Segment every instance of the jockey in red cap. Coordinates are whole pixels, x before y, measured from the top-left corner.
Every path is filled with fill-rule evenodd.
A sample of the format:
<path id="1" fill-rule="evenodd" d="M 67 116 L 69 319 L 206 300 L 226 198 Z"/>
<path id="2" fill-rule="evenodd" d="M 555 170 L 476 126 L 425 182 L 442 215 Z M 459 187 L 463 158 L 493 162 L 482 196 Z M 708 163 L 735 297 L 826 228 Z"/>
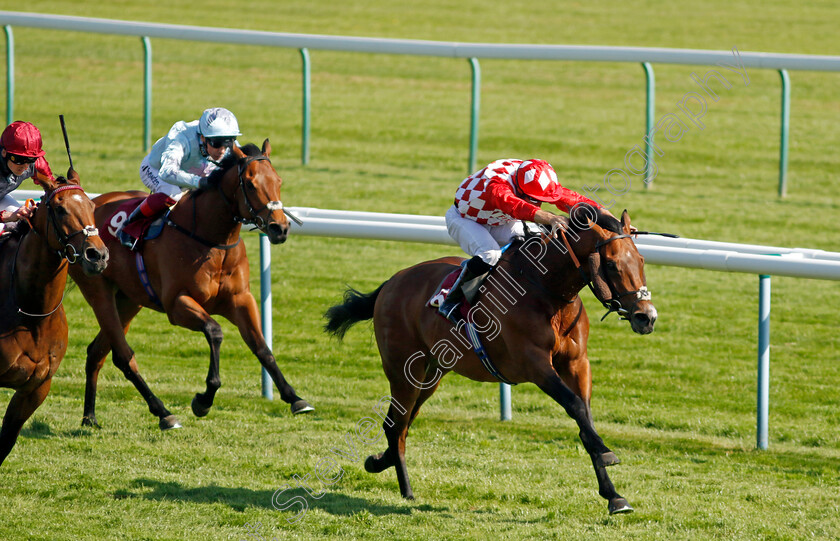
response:
<path id="1" fill-rule="evenodd" d="M 0 138 L 0 197 L 0 231 L 7 235 L 15 229 L 14 225 L 5 225 L 10 222 L 16 222 L 29 216 L 32 212 L 32 208 L 22 207 L 20 203 L 9 194 L 29 178 L 33 178 L 36 183 L 40 180 L 53 180 L 53 176 L 48 163 L 44 157 L 41 134 L 37 127 L 30 123 L 21 121 L 16 121 L 5 128 Z"/>
<path id="2" fill-rule="evenodd" d="M 513 237 L 524 236 L 523 220 L 558 228 L 565 223 L 563 218 L 539 207 L 544 201 L 553 204 L 567 214 L 575 204 L 583 202 L 608 212 L 597 203 L 562 186 L 558 181 L 555 171 L 548 162 L 536 159 L 526 160 L 504 159 L 493 162 L 464 180 L 456 192 L 454 203 L 445 216 L 447 228 L 450 235 L 472 259 L 468 261 L 439 310 L 446 318 L 464 296 L 461 285 L 489 271 L 500 259 L 502 252 L 500 246 L 507 244 Z"/>

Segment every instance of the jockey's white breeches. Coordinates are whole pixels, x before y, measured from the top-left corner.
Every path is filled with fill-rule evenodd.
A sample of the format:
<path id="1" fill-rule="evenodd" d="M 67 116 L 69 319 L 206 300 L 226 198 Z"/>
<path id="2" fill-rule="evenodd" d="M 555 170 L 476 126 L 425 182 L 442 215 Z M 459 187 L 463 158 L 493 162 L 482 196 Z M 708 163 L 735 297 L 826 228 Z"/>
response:
<path id="1" fill-rule="evenodd" d="M 6 194 L 0 201 L 0 211 L 14 211 L 21 207 L 21 205 L 13 196 Z M 5 223 L 0 222 L 0 231 L 3 231 Z"/>
<path id="2" fill-rule="evenodd" d="M 478 256 L 485 262 L 491 265 L 495 265 L 501 257 L 501 247 L 508 243 L 516 236 L 524 236 L 524 227 L 522 221 L 515 221 L 500 225 L 492 226 L 478 223 L 471 219 L 463 217 L 454 205 L 447 211 L 445 217 L 447 229 L 450 235 L 469 256 Z"/>

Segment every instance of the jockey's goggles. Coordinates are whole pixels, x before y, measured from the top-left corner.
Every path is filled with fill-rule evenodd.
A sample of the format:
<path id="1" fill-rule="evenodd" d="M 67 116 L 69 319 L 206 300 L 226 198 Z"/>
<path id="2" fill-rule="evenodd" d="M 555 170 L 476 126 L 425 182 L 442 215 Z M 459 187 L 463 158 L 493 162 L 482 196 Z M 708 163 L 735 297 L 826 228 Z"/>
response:
<path id="1" fill-rule="evenodd" d="M 232 137 L 205 137 L 205 141 L 208 146 L 215 148 L 228 147 L 232 145 L 234 138 Z"/>
<path id="2" fill-rule="evenodd" d="M 22 165 L 27 164 L 25 165 L 31 164 L 36 162 L 37 157 L 22 156 L 14 154 L 7 153 L 7 159 L 15 164 Z"/>

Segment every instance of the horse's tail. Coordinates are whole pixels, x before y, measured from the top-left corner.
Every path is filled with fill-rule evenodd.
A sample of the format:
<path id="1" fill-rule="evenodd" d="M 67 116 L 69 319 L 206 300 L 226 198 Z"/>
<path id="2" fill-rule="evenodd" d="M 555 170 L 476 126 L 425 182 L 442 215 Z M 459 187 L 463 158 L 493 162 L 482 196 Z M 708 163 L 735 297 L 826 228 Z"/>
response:
<path id="1" fill-rule="evenodd" d="M 385 282 L 374 291 L 368 294 L 362 293 L 351 287 L 345 291 L 343 303 L 333 306 L 326 311 L 324 315 L 328 322 L 323 327 L 326 332 L 342 339 L 349 328 L 356 323 L 373 318 L 375 302 L 381 290 L 387 282 Z"/>

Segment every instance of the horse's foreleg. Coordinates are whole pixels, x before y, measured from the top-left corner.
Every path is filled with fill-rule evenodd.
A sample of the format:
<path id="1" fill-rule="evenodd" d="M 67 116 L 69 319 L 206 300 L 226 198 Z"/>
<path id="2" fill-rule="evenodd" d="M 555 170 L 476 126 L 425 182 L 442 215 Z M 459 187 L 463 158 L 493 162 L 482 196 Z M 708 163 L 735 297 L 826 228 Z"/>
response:
<path id="1" fill-rule="evenodd" d="M 314 407 L 305 400 L 298 396 L 295 390 L 285 379 L 277 364 L 274 356 L 267 344 L 261 329 L 259 315 L 256 302 L 249 291 L 236 296 L 233 302 L 233 313 L 229 318 L 237 327 L 243 339 L 249 348 L 253 352 L 272 379 L 280 393 L 281 399 L 291 405 L 292 414 L 299 414 L 314 411 Z"/>
<path id="2" fill-rule="evenodd" d="M 191 403 L 191 407 L 194 414 L 198 417 L 202 417 L 207 415 L 214 402 L 216 392 L 221 386 L 219 369 L 220 357 L 220 349 L 223 338 L 223 332 L 220 325 L 210 317 L 202 329 L 206 339 L 210 348 L 210 361 L 206 381 L 206 389 L 204 393 L 196 393 Z"/>
<path id="3" fill-rule="evenodd" d="M 207 340 L 210 350 L 210 358 L 205 393 L 196 393 L 191 403 L 193 413 L 200 418 L 207 415 L 213 404 L 216 393 L 221 385 L 219 368 L 220 358 L 220 349 L 223 339 L 223 332 L 221 327 L 204 309 L 198 302 L 186 294 L 182 294 L 176 298 L 173 304 L 168 308 L 167 313 L 171 323 L 194 331 L 202 332 Z"/>
<path id="4" fill-rule="evenodd" d="M 87 355 L 85 369 L 86 374 L 84 404 L 82 426 L 91 426 L 99 428 L 95 413 L 95 408 L 98 379 L 98 375 L 111 349 L 110 344 L 100 331 L 87 348 Z"/>
<path id="5" fill-rule="evenodd" d="M 588 360 L 584 357 L 579 359 L 572 361 L 561 367 L 560 376 L 563 381 L 584 404 L 584 418 L 588 426 L 588 432 L 581 428 L 580 435 L 582 442 L 588 433 L 596 433 L 592 416 L 590 403 L 591 393 L 591 374 Z M 606 470 L 606 466 L 619 463 L 618 458 L 611 451 L 606 454 L 590 454 L 599 487 L 599 495 L 608 501 L 609 514 L 626 513 L 634 511 L 627 501 L 618 494 Z"/>
<path id="6" fill-rule="evenodd" d="M 571 418 L 575 420 L 580 430 L 580 438 L 586 450 L 599 465 L 606 466 L 617 463 L 617 459 L 594 429 L 586 400 L 574 393 L 552 369 L 551 372 L 534 382 L 547 394 L 560 404 Z"/>
<path id="7" fill-rule="evenodd" d="M 43 402 L 49 392 L 51 384 L 51 377 L 31 392 L 25 393 L 17 391 L 12 397 L 5 413 L 0 431 L 0 466 L 15 444 L 23 425 Z"/>

